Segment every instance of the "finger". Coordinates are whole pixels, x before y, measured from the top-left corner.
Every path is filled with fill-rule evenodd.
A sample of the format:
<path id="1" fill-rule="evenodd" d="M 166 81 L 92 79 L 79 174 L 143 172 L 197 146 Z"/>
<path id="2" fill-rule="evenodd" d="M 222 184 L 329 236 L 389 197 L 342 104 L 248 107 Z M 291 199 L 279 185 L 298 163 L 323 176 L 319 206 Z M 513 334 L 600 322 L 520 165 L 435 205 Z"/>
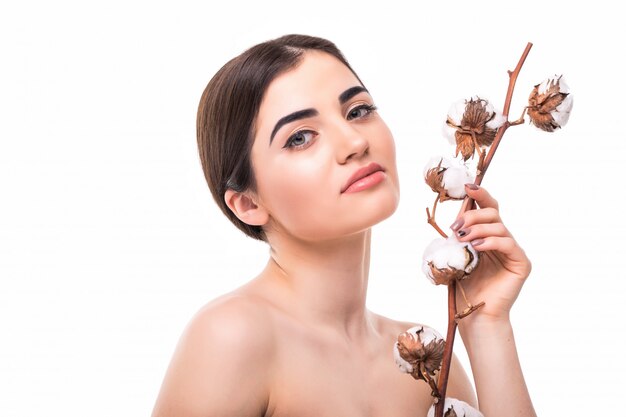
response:
<path id="1" fill-rule="evenodd" d="M 497 200 L 494 199 L 484 188 L 474 184 L 466 184 L 465 189 L 468 196 L 475 200 L 479 207 L 484 208 L 493 208 L 498 209 L 499 206 Z"/>
<path id="2" fill-rule="evenodd" d="M 472 241 L 478 239 L 483 239 L 489 237 L 512 237 L 509 231 L 502 223 L 494 223 L 490 224 L 480 224 L 465 228 L 465 227 L 456 232 L 456 236 L 459 241 Z"/>
<path id="3" fill-rule="evenodd" d="M 513 238 L 505 237 L 488 237 L 483 239 L 477 239 L 472 241 L 472 245 L 477 251 L 490 253 L 498 257 L 498 253 L 507 258 L 506 263 L 507 264 L 506 268 L 512 271 L 516 270 L 521 276 L 528 277 L 533 266 L 524 251 Z"/>
<path id="4" fill-rule="evenodd" d="M 506 237 L 491 236 L 483 238 L 475 239 L 471 241 L 472 246 L 478 251 L 495 251 L 503 254 L 513 261 L 521 261 L 525 259 L 525 253 L 522 249 L 512 237 Z"/>
<path id="5" fill-rule="evenodd" d="M 467 211 L 461 214 L 459 217 L 450 227 L 453 231 L 458 231 L 463 227 L 467 227 L 471 226 L 475 224 L 492 223 L 502 223 L 498 210 L 494 208 L 485 208 L 483 209 L 479 209 Z"/>

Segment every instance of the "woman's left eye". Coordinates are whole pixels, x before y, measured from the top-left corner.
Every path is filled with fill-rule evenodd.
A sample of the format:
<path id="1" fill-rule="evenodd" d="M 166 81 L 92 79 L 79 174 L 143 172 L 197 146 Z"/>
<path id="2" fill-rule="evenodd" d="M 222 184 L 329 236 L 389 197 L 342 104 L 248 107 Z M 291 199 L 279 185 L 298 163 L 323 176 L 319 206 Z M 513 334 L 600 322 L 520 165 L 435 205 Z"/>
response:
<path id="1" fill-rule="evenodd" d="M 350 120 L 361 118 L 368 116 L 368 115 L 377 109 L 376 106 L 368 104 L 365 104 L 358 106 L 350 110 L 347 116 L 347 119 Z"/>

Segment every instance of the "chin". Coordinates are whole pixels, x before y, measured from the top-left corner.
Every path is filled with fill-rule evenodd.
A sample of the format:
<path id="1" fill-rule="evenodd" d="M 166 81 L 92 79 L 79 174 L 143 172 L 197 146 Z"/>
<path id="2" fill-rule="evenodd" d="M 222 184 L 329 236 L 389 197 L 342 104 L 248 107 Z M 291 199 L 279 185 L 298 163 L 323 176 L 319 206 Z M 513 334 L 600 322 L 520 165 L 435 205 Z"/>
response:
<path id="1" fill-rule="evenodd" d="M 331 204 L 327 206 L 311 203 L 310 206 L 316 205 L 316 210 L 292 210 L 291 213 L 296 213 L 295 217 L 289 216 L 280 221 L 275 218 L 266 227 L 266 233 L 288 236 L 293 239 L 311 243 L 335 240 L 361 233 L 388 218 L 396 211 L 399 203 L 399 188 L 395 182 L 374 190 L 368 190 L 354 194 L 344 200 L 339 206 Z M 304 204 L 305 207 L 310 205 Z"/>
<path id="2" fill-rule="evenodd" d="M 399 192 L 390 188 L 375 197 L 369 196 L 358 203 L 355 207 L 335 213 L 335 216 L 327 216 L 323 219 L 311 219 L 305 230 L 301 229 L 298 234 L 303 240 L 310 241 L 315 241 L 334 240 L 364 232 L 372 227 L 388 218 L 396 211 L 399 201 Z"/>
<path id="3" fill-rule="evenodd" d="M 383 221 L 391 216 L 397 210 L 399 202 L 399 193 L 396 191 L 393 195 L 389 195 L 388 198 L 383 198 L 376 200 L 373 206 L 368 205 L 363 208 L 364 215 L 370 214 L 371 218 L 369 226 L 369 228 Z"/>

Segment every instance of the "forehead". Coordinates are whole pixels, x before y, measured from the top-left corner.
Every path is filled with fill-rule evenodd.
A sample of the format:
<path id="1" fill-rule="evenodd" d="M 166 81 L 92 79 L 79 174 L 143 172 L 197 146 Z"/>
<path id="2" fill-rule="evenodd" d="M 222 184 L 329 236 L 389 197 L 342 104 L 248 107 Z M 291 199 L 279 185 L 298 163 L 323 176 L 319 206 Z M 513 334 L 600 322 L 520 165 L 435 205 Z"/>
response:
<path id="1" fill-rule="evenodd" d="M 281 117 L 291 112 L 307 108 L 315 108 L 329 101 L 338 104 L 338 96 L 346 89 L 360 84 L 357 78 L 343 63 L 333 56 L 327 53 L 319 51 L 306 51 L 303 55 L 302 61 L 294 68 L 276 77 L 270 84 L 264 95 L 259 111 L 258 125 L 267 127 L 267 123 L 274 123 Z"/>

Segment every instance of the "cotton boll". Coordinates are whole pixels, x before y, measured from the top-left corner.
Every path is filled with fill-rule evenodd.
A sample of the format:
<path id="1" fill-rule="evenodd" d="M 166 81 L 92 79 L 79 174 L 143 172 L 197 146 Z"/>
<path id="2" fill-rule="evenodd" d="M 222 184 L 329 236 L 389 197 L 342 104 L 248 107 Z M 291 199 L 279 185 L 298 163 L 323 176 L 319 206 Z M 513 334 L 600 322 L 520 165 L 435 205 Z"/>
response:
<path id="1" fill-rule="evenodd" d="M 432 280 L 433 278 L 431 273 L 431 269 L 430 265 L 433 264 L 436 268 L 438 264 L 435 264 L 435 255 L 442 251 L 445 251 L 446 239 L 444 238 L 437 238 L 430 243 L 426 248 L 423 255 L 423 272 Z M 443 266 L 447 268 L 447 265 Z"/>
<path id="2" fill-rule="evenodd" d="M 443 177 L 443 185 L 449 197 L 456 199 L 462 199 L 466 197 L 465 184 L 474 182 L 474 177 L 464 165 L 451 165 L 445 170 Z"/>
<path id="3" fill-rule="evenodd" d="M 494 111 L 493 119 L 485 124 L 487 127 L 492 129 L 496 129 L 502 126 L 507 120 L 506 116 L 500 113 Z"/>
<path id="4" fill-rule="evenodd" d="M 569 87 L 565 82 L 562 75 L 556 75 L 543 81 L 535 86 L 529 97 L 528 113 L 531 124 L 544 131 L 551 132 L 562 127 L 568 122 L 570 113 L 573 106 L 573 98 L 569 91 Z"/>
<path id="5" fill-rule="evenodd" d="M 569 92 L 569 86 L 565 81 L 562 75 L 559 78 L 559 90 L 561 93 L 565 93 L 568 94 Z"/>
<path id="6" fill-rule="evenodd" d="M 398 343 L 395 343 L 393 349 L 394 359 L 399 368 L 400 371 L 404 373 L 412 373 L 413 371 L 413 366 L 407 361 L 402 358 L 399 351 L 398 347 Z"/>
<path id="7" fill-rule="evenodd" d="M 444 339 L 441 334 L 431 327 L 423 325 L 417 325 L 405 331 L 411 338 L 415 340 L 419 340 L 423 344 L 427 344 L 434 340 Z"/>
<path id="8" fill-rule="evenodd" d="M 434 375 L 440 369 L 443 358 L 443 352 L 445 348 L 445 342 L 442 336 L 435 330 L 427 326 L 419 325 L 413 327 L 399 335 L 397 341 L 394 345 L 394 357 L 397 365 L 402 372 L 411 374 L 415 379 L 427 381 L 432 386 L 436 389 L 434 382 Z"/>
<path id="9" fill-rule="evenodd" d="M 460 125 L 465 111 L 467 100 L 461 99 L 451 105 L 448 111 L 448 119 L 456 125 Z"/>
<path id="10" fill-rule="evenodd" d="M 538 85 L 538 94 L 545 94 L 553 81 L 553 79 L 552 78 L 548 78 L 544 80 Z"/>
<path id="11" fill-rule="evenodd" d="M 477 266 L 479 257 L 475 249 L 467 242 L 459 242 L 454 235 L 446 239 L 442 238 L 435 239 L 426 249 L 423 256 L 423 263 L 422 268 L 427 277 L 436 285 L 447 285 L 453 280 L 458 280 L 466 278 L 474 269 Z"/>
<path id="12" fill-rule="evenodd" d="M 443 185 L 443 177 L 446 170 L 447 170 L 445 158 L 438 157 L 436 158 L 432 158 L 426 166 L 424 170 L 424 179 L 426 183 L 432 190 L 434 192 L 438 194 L 438 200 L 444 201 L 449 198 Z"/>
<path id="13" fill-rule="evenodd" d="M 431 169 L 437 168 L 444 169 L 448 167 L 448 158 L 447 158 L 440 156 L 432 156 L 424 167 L 423 173 L 424 177 L 426 177 Z"/>
<path id="14" fill-rule="evenodd" d="M 461 123 L 465 111 L 466 103 L 466 99 L 461 99 L 451 105 L 448 111 L 447 116 L 447 121 L 443 124 L 442 129 L 443 136 L 447 138 L 449 142 L 453 145 L 457 145 L 456 133 Z"/>
<path id="15" fill-rule="evenodd" d="M 428 326 L 422 325 L 417 325 L 407 330 L 406 333 L 410 335 L 414 339 L 421 341 L 422 344 L 426 345 L 435 340 L 443 340 L 443 336 L 433 328 Z"/>
<path id="16" fill-rule="evenodd" d="M 430 257 L 435 267 L 440 268 L 452 267 L 458 269 L 466 270 L 467 273 L 471 272 L 476 265 L 477 261 L 477 254 L 474 248 L 467 242 L 459 242 L 454 235 L 445 239 L 441 238 L 433 241 L 432 246 L 427 247 L 425 255 Z M 473 261 L 468 261 L 465 251 L 470 250 L 474 256 Z"/>
<path id="17" fill-rule="evenodd" d="M 456 155 L 461 154 L 466 161 L 473 156 L 476 151 L 489 146 L 493 143 L 496 134 L 496 130 L 506 122 L 506 117 L 496 111 L 492 104 L 488 101 L 477 96 L 474 96 L 468 100 L 462 100 L 453 104 L 449 110 L 446 125 L 455 130 L 453 143 L 456 145 Z M 450 137 L 451 133 L 450 129 L 444 128 L 444 134 L 452 142 Z"/>
<path id="18" fill-rule="evenodd" d="M 448 139 L 448 140 L 452 145 L 456 145 L 456 136 L 457 128 L 450 126 L 447 122 L 442 125 L 442 133 L 444 137 Z"/>
<path id="19" fill-rule="evenodd" d="M 542 95 L 549 94 L 551 89 L 555 86 L 559 87 L 556 91 L 567 94 L 569 91 L 569 86 L 564 82 L 563 75 L 559 75 L 555 74 L 553 77 L 549 77 L 541 82 L 538 86 L 538 94 Z"/>
<path id="20" fill-rule="evenodd" d="M 440 200 L 445 201 L 449 199 L 459 200 L 464 198 L 466 195 L 464 184 L 473 182 L 475 177 L 470 171 L 466 165 L 461 161 L 454 159 L 437 156 L 430 159 L 424 170 L 424 174 L 425 182 L 430 186 L 432 190 L 440 195 Z"/>
<path id="21" fill-rule="evenodd" d="M 447 413 L 451 408 L 454 412 L 458 417 L 484 417 L 482 413 L 465 402 L 454 398 L 446 397 L 445 401 L 444 410 L 444 416 L 448 416 L 453 413 Z M 433 404 L 430 408 L 428 412 L 427 417 L 434 417 L 435 413 L 435 405 Z"/>
<path id="22" fill-rule="evenodd" d="M 493 105 L 489 102 L 487 101 L 484 107 L 484 108 L 487 113 L 491 114 L 495 113 L 495 109 Z M 480 97 L 476 96 L 474 96 L 473 95 L 472 100 L 477 101 L 481 100 Z"/>
<path id="23" fill-rule="evenodd" d="M 568 94 L 561 104 L 557 106 L 555 110 L 550 113 L 557 124 L 561 127 L 565 126 L 569 120 L 570 112 L 573 106 L 573 99 L 572 95 Z"/>

